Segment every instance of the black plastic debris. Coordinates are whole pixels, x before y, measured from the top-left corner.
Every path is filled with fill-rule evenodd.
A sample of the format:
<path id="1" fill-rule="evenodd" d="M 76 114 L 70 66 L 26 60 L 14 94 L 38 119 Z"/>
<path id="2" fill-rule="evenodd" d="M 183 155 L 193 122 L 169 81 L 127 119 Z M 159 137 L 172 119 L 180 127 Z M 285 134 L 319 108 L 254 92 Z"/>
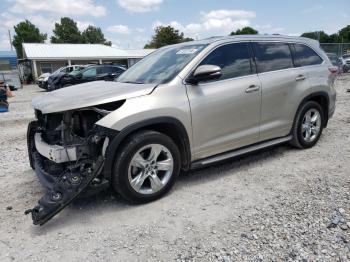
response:
<path id="1" fill-rule="evenodd" d="M 25 213 L 26 215 L 31 214 L 34 225 L 40 225 L 40 226 L 44 224 L 58 213 L 67 206 L 80 194 L 84 191 L 84 190 L 98 174 L 100 174 L 101 170 L 103 167 L 103 159 L 104 158 L 100 157 L 90 165 L 85 165 L 85 168 L 76 169 L 71 169 L 67 170 L 58 178 L 57 182 L 53 185 L 52 189 L 48 190 L 42 198 L 38 201 L 38 205 L 31 209 L 26 210 Z"/>

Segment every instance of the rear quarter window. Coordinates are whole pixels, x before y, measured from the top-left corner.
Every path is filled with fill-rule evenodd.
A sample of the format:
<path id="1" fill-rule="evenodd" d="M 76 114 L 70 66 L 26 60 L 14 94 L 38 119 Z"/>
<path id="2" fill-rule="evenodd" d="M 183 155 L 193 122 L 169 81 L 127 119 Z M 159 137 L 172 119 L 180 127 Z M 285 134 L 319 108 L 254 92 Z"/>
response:
<path id="1" fill-rule="evenodd" d="M 294 62 L 296 67 L 306 66 L 317 65 L 322 64 L 323 60 L 314 50 L 307 46 L 302 44 L 293 44 L 294 58 Z"/>
<path id="2" fill-rule="evenodd" d="M 287 69 L 293 67 L 293 62 L 290 48 L 287 43 L 268 43 L 260 42 L 258 43 L 253 43 L 253 47 L 256 61 L 259 73 Z"/>

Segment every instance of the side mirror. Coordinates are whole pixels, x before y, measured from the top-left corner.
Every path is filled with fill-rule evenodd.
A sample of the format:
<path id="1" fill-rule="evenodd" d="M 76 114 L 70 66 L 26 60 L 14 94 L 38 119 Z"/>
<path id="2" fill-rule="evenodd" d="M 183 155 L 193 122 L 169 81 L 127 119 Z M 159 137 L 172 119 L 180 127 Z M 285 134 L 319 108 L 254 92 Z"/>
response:
<path id="1" fill-rule="evenodd" d="M 110 73 L 108 75 L 112 78 L 114 78 L 118 75 L 115 73 Z"/>
<path id="2" fill-rule="evenodd" d="M 76 75 L 76 78 L 81 79 L 83 77 L 82 73 L 80 73 Z"/>
<path id="3" fill-rule="evenodd" d="M 186 81 L 191 84 L 198 84 L 198 82 L 203 81 L 212 80 L 220 78 L 222 74 L 221 69 L 219 66 L 213 65 L 202 65 L 197 68 L 196 69 L 193 73 Z"/>

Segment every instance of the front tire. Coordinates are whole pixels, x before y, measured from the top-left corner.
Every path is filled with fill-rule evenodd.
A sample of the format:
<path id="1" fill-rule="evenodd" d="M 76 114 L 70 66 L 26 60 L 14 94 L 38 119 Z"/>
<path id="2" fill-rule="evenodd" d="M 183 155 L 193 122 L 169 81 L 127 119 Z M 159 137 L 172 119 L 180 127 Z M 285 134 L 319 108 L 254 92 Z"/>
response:
<path id="1" fill-rule="evenodd" d="M 130 136 L 123 144 L 116 158 L 113 172 L 112 183 L 113 188 L 127 200 L 134 203 L 144 203 L 156 200 L 161 197 L 169 191 L 175 182 L 180 170 L 181 163 L 179 149 L 171 138 L 161 133 L 153 131 L 140 131 Z"/>
<path id="2" fill-rule="evenodd" d="M 27 146 L 29 161 L 30 166 L 34 171 L 35 167 L 35 161 L 33 155 L 36 151 L 34 137 L 36 132 L 38 128 L 38 123 L 37 121 L 33 121 L 29 123 L 27 130 Z"/>
<path id="3" fill-rule="evenodd" d="M 310 148 L 314 146 L 317 142 L 322 134 L 324 123 L 324 114 L 321 106 L 317 102 L 311 101 L 304 103 L 298 111 L 292 130 L 292 134 L 293 138 L 291 142 L 292 145 L 298 148 Z"/>

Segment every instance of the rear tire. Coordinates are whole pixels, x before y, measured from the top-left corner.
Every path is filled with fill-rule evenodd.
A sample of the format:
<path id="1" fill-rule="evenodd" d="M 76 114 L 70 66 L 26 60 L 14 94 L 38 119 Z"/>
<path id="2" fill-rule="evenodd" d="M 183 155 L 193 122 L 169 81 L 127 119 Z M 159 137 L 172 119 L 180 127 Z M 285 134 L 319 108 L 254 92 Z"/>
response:
<path id="1" fill-rule="evenodd" d="M 292 134 L 293 138 L 291 142 L 292 145 L 298 148 L 304 149 L 313 147 L 317 142 L 322 134 L 324 123 L 324 115 L 322 107 L 316 102 L 312 101 L 308 101 L 300 107 L 297 113 L 292 130 Z"/>
<path id="2" fill-rule="evenodd" d="M 144 203 L 156 200 L 161 197 L 169 191 L 175 182 L 180 170 L 181 160 L 180 153 L 178 148 L 171 138 L 161 133 L 153 131 L 141 131 L 132 135 L 125 141 L 117 154 L 115 161 L 112 178 L 112 185 L 114 189 L 127 200 L 134 203 Z"/>

